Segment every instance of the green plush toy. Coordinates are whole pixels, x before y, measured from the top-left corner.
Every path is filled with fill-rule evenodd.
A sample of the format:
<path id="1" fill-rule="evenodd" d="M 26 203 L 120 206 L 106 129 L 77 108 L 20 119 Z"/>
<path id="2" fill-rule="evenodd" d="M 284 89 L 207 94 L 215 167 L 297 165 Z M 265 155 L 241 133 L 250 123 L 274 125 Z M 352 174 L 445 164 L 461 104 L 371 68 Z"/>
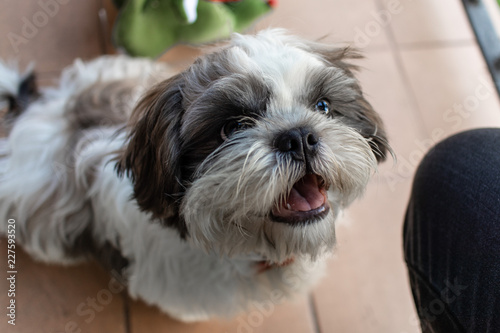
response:
<path id="1" fill-rule="evenodd" d="M 133 56 L 158 57 L 170 47 L 178 43 L 187 43 L 194 44 L 205 43 L 226 38 L 233 32 L 241 32 L 248 28 L 256 18 L 270 11 L 276 4 L 276 0 L 243 0 L 239 1 L 217 0 L 114 0 L 115 4 L 120 10 L 113 32 L 113 38 L 115 45 Z"/>

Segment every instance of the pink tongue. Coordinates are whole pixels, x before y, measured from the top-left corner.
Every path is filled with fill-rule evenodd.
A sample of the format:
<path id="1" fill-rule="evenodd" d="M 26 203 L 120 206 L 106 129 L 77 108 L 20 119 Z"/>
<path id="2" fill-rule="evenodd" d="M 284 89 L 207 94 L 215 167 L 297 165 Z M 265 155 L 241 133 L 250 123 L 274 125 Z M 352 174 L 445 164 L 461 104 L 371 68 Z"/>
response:
<path id="1" fill-rule="evenodd" d="M 282 211 L 285 209 L 293 211 L 299 211 L 304 212 L 316 209 L 322 206 L 325 202 L 325 197 L 324 190 L 320 189 L 317 176 L 315 175 L 306 175 L 294 185 L 287 200 L 284 202 L 279 210 Z"/>

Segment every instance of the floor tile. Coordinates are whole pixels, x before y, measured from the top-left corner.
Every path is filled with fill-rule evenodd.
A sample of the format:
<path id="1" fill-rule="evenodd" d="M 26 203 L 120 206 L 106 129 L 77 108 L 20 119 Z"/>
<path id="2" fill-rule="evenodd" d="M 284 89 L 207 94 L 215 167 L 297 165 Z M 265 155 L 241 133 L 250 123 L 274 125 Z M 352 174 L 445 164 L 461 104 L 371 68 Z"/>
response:
<path id="1" fill-rule="evenodd" d="M 157 308 L 145 305 L 143 302 L 137 301 L 131 302 L 130 312 L 131 326 L 131 333 L 140 333 L 144 332 L 153 333 L 167 332 L 184 333 L 206 333 L 210 332 L 227 333 L 276 333 L 280 332 L 295 333 L 314 333 L 312 318 L 307 300 L 304 298 L 298 300 L 284 303 L 277 306 L 269 312 L 265 311 L 254 310 L 244 314 L 231 321 L 217 320 L 213 320 L 208 322 L 187 324 L 175 320 L 160 312 Z"/>
<path id="2" fill-rule="evenodd" d="M 392 16 L 392 23 L 390 26 L 398 44 L 441 42 L 453 42 L 467 40 L 473 40 L 473 34 L 461 1 L 453 0 L 420 0 L 416 1 L 412 0 L 376 0 L 384 4 L 386 9 L 395 8 L 398 13 Z M 399 6 L 394 7 L 388 4 L 394 4 L 399 2 Z"/>
<path id="3" fill-rule="evenodd" d="M 410 181 L 397 183 L 395 190 L 390 189 L 387 185 L 375 182 L 371 183 L 365 196 L 348 209 L 337 228 L 338 244 L 336 253 L 330 262 L 328 275 L 315 290 L 315 298 L 321 331 L 323 333 L 347 332 L 352 333 L 415 333 L 419 331 L 402 253 L 402 224 L 410 189 Z"/>
<path id="4" fill-rule="evenodd" d="M 92 58 L 102 53 L 102 41 L 99 28 L 98 15 L 99 4 L 97 0 L 79 1 L 61 0 L 57 1 L 53 0 L 29 1 L 3 0 L 0 4 L 0 31 L 4 32 L 0 36 L 0 58 L 10 59 L 14 58 L 20 60 L 21 67 L 32 61 L 36 62 L 38 71 L 57 71 L 69 64 L 77 57 L 85 59 Z"/>
<path id="5" fill-rule="evenodd" d="M 209 51 L 209 47 L 198 47 L 186 45 L 177 45 L 166 51 L 159 59 L 159 61 L 165 62 L 174 68 L 180 71 L 185 69 L 191 65 L 194 61 L 198 57 L 204 53 Z"/>
<path id="6" fill-rule="evenodd" d="M 268 27 L 280 27 L 288 29 L 305 37 L 315 39 L 326 36 L 325 41 L 353 44 L 359 48 L 382 47 L 388 44 L 384 30 L 385 25 L 377 22 L 378 11 L 373 0 L 337 0 L 335 1 L 311 1 L 306 3 L 302 1 L 280 1 L 278 6 L 275 10 L 256 25 L 257 30 Z"/>
<path id="7" fill-rule="evenodd" d="M 424 120 L 429 135 L 428 139 L 436 141 L 457 132 L 467 129 L 479 127 L 500 126 L 500 103 L 496 92 L 479 49 L 474 45 L 418 50 L 405 50 L 401 52 L 404 67 L 408 75 L 411 86 L 415 94 L 421 115 Z"/>
<path id="8" fill-rule="evenodd" d="M 15 250 L 16 267 L 15 296 L 11 298 L 8 295 L 9 286 L 5 278 L 0 279 L 0 302 L 2 309 L 0 324 L 0 332 L 17 333 L 35 332 L 40 333 L 69 332 L 77 332 L 79 328 L 82 333 L 125 333 L 125 325 L 123 296 L 120 292 L 120 286 L 98 267 L 92 264 L 85 264 L 73 267 L 64 267 L 56 265 L 48 265 L 34 262 L 18 245 Z M 7 275 L 7 242 L 5 238 L 0 238 L 0 252 L 2 276 Z M 16 309 L 16 326 L 7 323 L 5 306 L 11 299 L 15 299 Z"/>

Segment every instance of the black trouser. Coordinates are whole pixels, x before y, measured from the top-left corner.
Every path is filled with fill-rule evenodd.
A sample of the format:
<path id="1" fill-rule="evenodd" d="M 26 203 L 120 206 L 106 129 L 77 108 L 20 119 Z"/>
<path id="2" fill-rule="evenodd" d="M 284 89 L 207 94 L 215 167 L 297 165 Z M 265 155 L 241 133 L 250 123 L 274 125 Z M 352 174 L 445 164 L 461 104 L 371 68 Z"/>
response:
<path id="1" fill-rule="evenodd" d="M 413 295 L 424 333 L 431 332 L 447 333 L 458 332 L 480 333 L 485 332 L 500 333 L 500 129 L 482 129 L 461 133 L 445 140 L 432 149 L 423 160 L 416 174 L 411 197 L 407 212 L 404 229 L 404 249 Z"/>

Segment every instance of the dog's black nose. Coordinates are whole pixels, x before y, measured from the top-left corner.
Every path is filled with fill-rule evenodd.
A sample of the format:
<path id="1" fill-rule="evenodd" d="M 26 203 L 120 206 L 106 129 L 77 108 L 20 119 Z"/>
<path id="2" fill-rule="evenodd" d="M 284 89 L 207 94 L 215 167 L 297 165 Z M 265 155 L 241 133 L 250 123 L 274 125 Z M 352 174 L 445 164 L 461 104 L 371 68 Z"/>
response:
<path id="1" fill-rule="evenodd" d="M 274 145 L 281 152 L 290 154 L 293 159 L 303 161 L 307 158 L 314 157 L 317 152 L 319 139 L 317 135 L 308 129 L 302 128 L 295 128 L 284 132 L 277 136 Z"/>

